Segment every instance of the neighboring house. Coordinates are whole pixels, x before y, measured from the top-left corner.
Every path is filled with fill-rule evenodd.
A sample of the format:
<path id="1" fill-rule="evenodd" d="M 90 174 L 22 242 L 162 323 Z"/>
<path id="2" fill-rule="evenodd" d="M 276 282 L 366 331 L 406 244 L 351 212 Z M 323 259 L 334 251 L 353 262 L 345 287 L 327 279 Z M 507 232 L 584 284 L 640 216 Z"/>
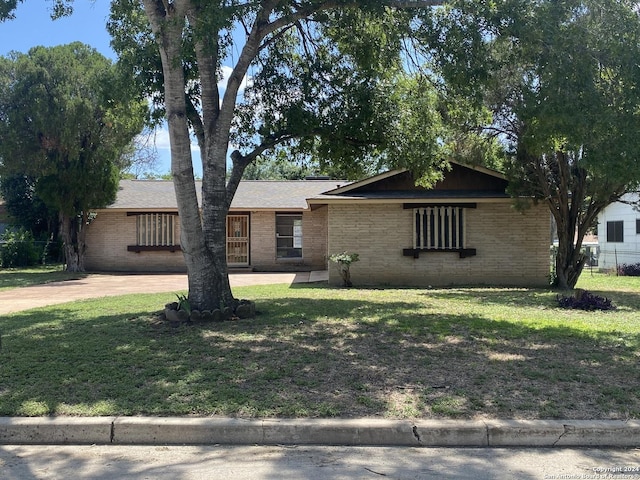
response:
<path id="1" fill-rule="evenodd" d="M 598 266 L 602 269 L 616 269 L 617 265 L 640 263 L 640 211 L 634 206 L 624 202 L 638 203 L 640 197 L 636 192 L 622 197 L 623 202 L 616 202 L 607 206 L 598 216 L 598 227 L 599 253 Z"/>
<path id="2" fill-rule="evenodd" d="M 328 256 L 345 251 L 359 253 L 360 260 L 351 266 L 352 281 L 357 285 L 504 285 L 543 286 L 549 283 L 549 212 L 541 204 L 519 212 L 506 192 L 507 182 L 500 173 L 480 167 L 472 168 L 455 164 L 432 189 L 417 187 L 407 170 L 392 171 L 355 183 L 332 181 L 242 181 L 234 199 L 227 223 L 227 256 L 230 267 L 245 267 L 257 270 L 290 270 L 329 269 L 331 285 L 341 283 L 336 265 L 328 265 Z M 144 181 L 123 181 L 116 203 L 100 211 L 88 230 L 86 266 L 95 270 L 117 270 L 174 271 L 185 269 L 179 247 L 179 229 L 172 182 Z"/>

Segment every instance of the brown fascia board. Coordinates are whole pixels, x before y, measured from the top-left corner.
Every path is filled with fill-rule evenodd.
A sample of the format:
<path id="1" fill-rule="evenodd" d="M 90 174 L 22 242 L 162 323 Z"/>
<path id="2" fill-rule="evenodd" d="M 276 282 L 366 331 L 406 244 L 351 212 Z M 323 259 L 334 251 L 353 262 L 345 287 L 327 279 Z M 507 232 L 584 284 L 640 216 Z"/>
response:
<path id="1" fill-rule="evenodd" d="M 502 173 L 496 170 L 486 167 L 478 165 L 471 165 L 458 162 L 451 160 L 450 163 L 454 164 L 474 170 L 503 180 L 507 180 L 506 176 Z"/>
<path id="2" fill-rule="evenodd" d="M 369 178 L 354 182 L 347 185 L 336 188 L 323 193 L 323 195 L 339 195 L 353 190 L 394 176 L 403 173 L 407 171 L 406 169 L 396 169 L 370 177 Z"/>
<path id="3" fill-rule="evenodd" d="M 514 199 L 510 197 L 473 197 L 463 198 L 441 197 L 434 197 L 426 198 L 421 200 L 414 197 L 400 198 L 377 198 L 355 197 L 339 196 L 334 198 L 320 197 L 315 197 L 307 199 L 307 203 L 312 209 L 321 205 L 352 204 L 406 204 L 427 203 L 432 204 L 439 203 L 451 205 L 458 204 L 467 204 L 471 202 L 479 204 L 499 203 L 510 202 Z"/>
<path id="4" fill-rule="evenodd" d="M 349 184 L 326 192 L 322 195 L 340 195 L 367 185 L 407 172 L 407 169 L 395 169 L 358 181 Z M 506 176 L 500 172 L 489 168 L 477 165 L 469 165 L 452 160 L 450 160 L 449 163 L 474 170 L 503 180 L 507 180 Z"/>

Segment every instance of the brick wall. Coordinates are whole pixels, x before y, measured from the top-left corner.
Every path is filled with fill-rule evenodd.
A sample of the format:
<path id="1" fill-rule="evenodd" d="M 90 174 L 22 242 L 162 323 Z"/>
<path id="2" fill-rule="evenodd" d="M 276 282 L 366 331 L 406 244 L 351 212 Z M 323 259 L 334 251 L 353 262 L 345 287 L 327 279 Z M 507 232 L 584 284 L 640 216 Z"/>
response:
<path id="1" fill-rule="evenodd" d="M 311 211 L 307 211 L 302 214 L 303 223 L 302 227 L 303 237 L 303 257 L 299 259 L 276 259 L 276 212 L 252 212 L 251 217 L 251 264 L 254 269 L 264 271 L 274 271 L 294 269 L 304 270 L 315 269 L 326 269 L 327 263 L 327 206 Z"/>
<path id="2" fill-rule="evenodd" d="M 155 252 L 128 252 L 127 246 L 136 244 L 136 216 L 127 216 L 125 211 L 109 210 L 101 210 L 87 231 L 86 269 L 93 271 L 132 271 L 161 272 L 186 271 L 182 252 L 159 251 Z M 293 261 L 276 259 L 275 212 L 252 212 L 250 218 L 250 258 L 251 266 L 262 271 L 325 269 L 327 264 L 327 207 L 322 207 L 316 210 L 303 213 L 303 259 Z M 176 239 L 179 239 L 179 221 L 176 227 Z"/>
<path id="3" fill-rule="evenodd" d="M 275 216 L 275 212 L 252 212 L 250 219 L 250 229 L 251 235 L 250 252 L 250 262 L 253 267 L 262 270 L 268 270 L 275 265 L 276 249 Z"/>
<path id="4" fill-rule="evenodd" d="M 403 209 L 402 204 L 330 205 L 328 229 L 329 254 L 346 251 L 359 253 L 360 261 L 351 266 L 352 281 L 356 285 L 456 285 L 470 284 L 540 286 L 548 284 L 549 266 L 549 212 L 542 206 L 533 207 L 523 213 L 515 211 L 510 200 L 499 203 L 479 203 L 476 209 L 467 209 L 466 214 L 466 248 L 476 248 L 477 256 L 460 259 L 458 253 L 422 252 L 417 259 L 403 256 L 403 248 L 413 248 L 413 210 Z M 341 280 L 336 265 L 330 264 L 330 284 L 340 284 Z"/>
<path id="5" fill-rule="evenodd" d="M 136 244 L 136 216 L 127 216 L 125 211 L 116 211 L 102 210 L 89 226 L 87 233 L 86 268 L 91 271 L 133 271 L 156 272 L 181 272 L 186 271 L 182 252 L 159 251 L 155 252 L 128 252 L 127 246 Z M 176 227 L 176 239 L 179 239 L 180 230 L 178 221 Z"/>

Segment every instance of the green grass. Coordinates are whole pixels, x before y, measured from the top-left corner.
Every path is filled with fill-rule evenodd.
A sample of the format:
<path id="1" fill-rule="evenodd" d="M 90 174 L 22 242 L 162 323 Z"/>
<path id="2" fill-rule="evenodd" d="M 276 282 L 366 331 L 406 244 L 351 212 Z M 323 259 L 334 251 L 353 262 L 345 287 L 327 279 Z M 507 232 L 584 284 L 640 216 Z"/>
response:
<path id="1" fill-rule="evenodd" d="M 175 294 L 135 295 L 78 302 L 22 312 L 0 319 L 0 415 L 229 415 L 241 417 L 347 417 L 360 416 L 396 418 L 640 418 L 640 278 L 584 274 L 578 286 L 612 298 L 618 309 L 610 312 L 586 312 L 557 309 L 554 292 L 540 289 L 478 288 L 422 289 L 335 289 L 320 285 L 260 286 L 236 289 L 236 297 L 255 299 L 260 314 L 255 319 L 212 324 L 172 327 L 158 315 L 160 306 L 175 299 Z"/>
<path id="2" fill-rule="evenodd" d="M 86 275 L 79 273 L 69 273 L 64 271 L 62 265 L 47 265 L 45 266 L 38 266 L 30 268 L 0 268 L 0 291 L 15 288 L 47 283 L 58 281 L 71 280 L 82 278 Z"/>

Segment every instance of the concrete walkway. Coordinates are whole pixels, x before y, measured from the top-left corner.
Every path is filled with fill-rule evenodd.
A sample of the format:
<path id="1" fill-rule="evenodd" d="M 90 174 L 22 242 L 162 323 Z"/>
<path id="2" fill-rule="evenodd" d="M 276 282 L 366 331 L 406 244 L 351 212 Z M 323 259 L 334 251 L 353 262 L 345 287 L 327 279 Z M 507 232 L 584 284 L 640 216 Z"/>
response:
<path id="1" fill-rule="evenodd" d="M 64 303 L 76 300 L 139 293 L 181 292 L 188 289 L 187 275 L 183 274 L 89 274 L 84 278 L 19 288 L 0 292 L 0 315 L 21 311 L 33 308 Z M 328 271 L 315 271 L 313 272 L 277 273 L 236 272 L 230 273 L 230 282 L 232 287 L 271 284 L 289 284 L 328 281 Z"/>

